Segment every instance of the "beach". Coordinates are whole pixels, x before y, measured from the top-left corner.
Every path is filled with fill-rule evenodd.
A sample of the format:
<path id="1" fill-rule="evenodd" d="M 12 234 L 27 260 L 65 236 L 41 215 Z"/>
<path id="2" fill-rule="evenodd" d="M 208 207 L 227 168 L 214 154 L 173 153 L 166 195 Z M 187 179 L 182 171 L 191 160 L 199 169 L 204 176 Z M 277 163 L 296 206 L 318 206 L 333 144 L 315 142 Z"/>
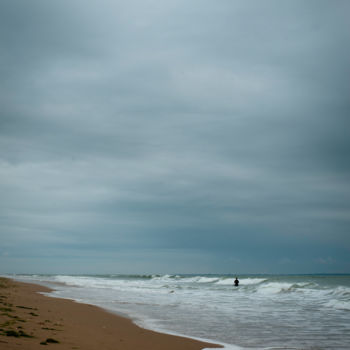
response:
<path id="1" fill-rule="evenodd" d="M 4 350 L 17 349 L 24 349 L 29 350 L 50 347 L 63 350 L 68 349 L 77 349 L 92 350 L 96 349 L 143 350 L 165 350 L 199 350 L 205 348 L 219 348 L 220 346 L 182 337 L 159 333 L 141 328 L 134 324 L 131 320 L 108 312 L 96 306 L 74 302 L 70 300 L 49 297 L 38 293 L 49 292 L 51 289 L 34 284 L 19 282 L 4 278 L 0 278 L 0 348 Z"/>
<path id="2" fill-rule="evenodd" d="M 0 291 L 0 349 L 37 349 L 44 345 L 70 349 L 194 349 L 209 348 L 213 346 L 207 343 L 224 345 L 225 350 L 271 349 L 326 350 L 348 350 L 350 346 L 350 275 L 240 275 L 239 287 L 234 286 L 235 275 L 64 275 L 18 274 L 3 276 Z M 50 344 L 49 338 L 60 342 Z"/>

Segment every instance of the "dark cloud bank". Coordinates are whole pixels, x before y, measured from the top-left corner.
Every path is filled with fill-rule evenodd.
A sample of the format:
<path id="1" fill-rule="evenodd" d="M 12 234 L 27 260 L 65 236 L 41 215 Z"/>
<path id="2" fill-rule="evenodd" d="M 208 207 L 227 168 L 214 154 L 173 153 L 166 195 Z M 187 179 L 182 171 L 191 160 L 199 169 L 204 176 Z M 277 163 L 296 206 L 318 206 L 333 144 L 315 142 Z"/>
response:
<path id="1" fill-rule="evenodd" d="M 237 272 L 264 273 L 350 272 L 349 103 L 350 28 L 348 19 L 349 1 L 205 1 L 34 1 L 3 0 L 0 5 L 0 97 L 1 101 L 0 130 L 0 272 L 115 273 Z"/>

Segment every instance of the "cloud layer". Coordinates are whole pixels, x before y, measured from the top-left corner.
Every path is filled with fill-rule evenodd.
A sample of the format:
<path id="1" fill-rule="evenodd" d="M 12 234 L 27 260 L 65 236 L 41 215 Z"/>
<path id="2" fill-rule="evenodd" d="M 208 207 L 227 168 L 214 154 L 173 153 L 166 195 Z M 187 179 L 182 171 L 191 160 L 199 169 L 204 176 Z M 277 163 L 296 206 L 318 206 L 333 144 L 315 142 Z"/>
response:
<path id="1" fill-rule="evenodd" d="M 116 273 L 177 272 L 350 272 L 349 201 L 349 90 L 350 28 L 347 17 L 350 7 L 348 1 L 219 1 L 108 1 L 30 1 L 11 0 L 0 3 L 0 74 L 1 78 L 0 155 L 0 240 L 0 272 Z"/>

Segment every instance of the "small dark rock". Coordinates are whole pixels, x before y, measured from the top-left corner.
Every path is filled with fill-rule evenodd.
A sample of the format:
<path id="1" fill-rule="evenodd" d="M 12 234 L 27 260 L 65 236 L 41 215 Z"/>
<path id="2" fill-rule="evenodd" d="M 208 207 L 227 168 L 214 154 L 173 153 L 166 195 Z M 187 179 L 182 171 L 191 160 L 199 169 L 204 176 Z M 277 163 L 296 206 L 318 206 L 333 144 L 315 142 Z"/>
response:
<path id="1" fill-rule="evenodd" d="M 14 337 L 18 337 L 16 338 L 20 337 L 20 334 L 17 332 L 13 330 L 9 330 L 5 331 L 6 336 L 10 337 L 10 336 Z"/>
<path id="2" fill-rule="evenodd" d="M 47 338 L 46 341 L 48 343 L 59 343 L 59 341 L 52 338 Z"/>

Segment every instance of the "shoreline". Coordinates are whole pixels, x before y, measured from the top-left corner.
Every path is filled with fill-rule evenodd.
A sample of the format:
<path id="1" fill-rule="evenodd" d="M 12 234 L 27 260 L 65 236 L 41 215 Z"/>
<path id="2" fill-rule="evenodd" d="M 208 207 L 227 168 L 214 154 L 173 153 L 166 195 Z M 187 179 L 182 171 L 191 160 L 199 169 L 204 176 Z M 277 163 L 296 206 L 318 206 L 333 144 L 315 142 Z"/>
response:
<path id="1" fill-rule="evenodd" d="M 41 294 L 52 291 L 52 289 L 36 284 L 15 281 L 11 279 L 0 277 L 0 347 L 5 350 L 24 349 L 32 350 L 47 346 L 52 346 L 60 350 L 73 349 L 99 350 L 103 349 L 134 350 L 162 350 L 166 349 L 173 350 L 199 350 L 211 348 L 222 348 L 222 345 L 210 343 L 185 337 L 163 333 L 145 329 L 138 326 L 130 319 L 110 312 L 94 305 L 80 303 L 67 299 L 54 298 Z"/>

